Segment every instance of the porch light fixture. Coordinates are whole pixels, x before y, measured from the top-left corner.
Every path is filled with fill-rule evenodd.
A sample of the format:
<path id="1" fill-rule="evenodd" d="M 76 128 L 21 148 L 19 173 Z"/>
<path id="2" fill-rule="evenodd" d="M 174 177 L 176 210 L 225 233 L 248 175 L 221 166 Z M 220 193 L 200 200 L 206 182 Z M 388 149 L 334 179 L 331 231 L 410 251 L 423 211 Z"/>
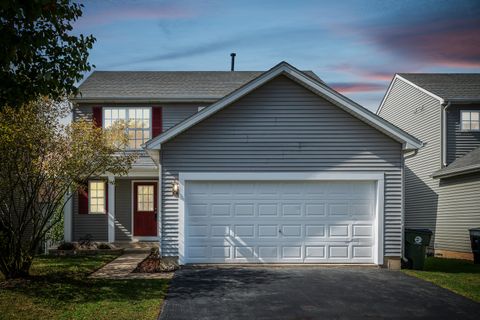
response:
<path id="1" fill-rule="evenodd" d="M 172 189 L 172 193 L 174 197 L 178 198 L 179 196 L 179 184 L 178 180 L 176 180 L 173 182 Z"/>

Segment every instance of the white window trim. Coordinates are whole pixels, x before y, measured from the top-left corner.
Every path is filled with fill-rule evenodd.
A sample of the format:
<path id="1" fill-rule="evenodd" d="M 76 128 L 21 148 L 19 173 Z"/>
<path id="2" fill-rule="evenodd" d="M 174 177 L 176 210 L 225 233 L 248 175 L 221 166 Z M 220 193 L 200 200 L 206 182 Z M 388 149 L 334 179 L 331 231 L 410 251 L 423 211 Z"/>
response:
<path id="1" fill-rule="evenodd" d="M 112 110 L 115 109 L 119 110 L 120 109 L 124 109 L 126 110 L 125 115 L 126 113 L 126 121 L 128 124 L 129 114 L 128 110 L 131 109 L 141 108 L 144 109 L 149 109 L 150 114 L 149 119 L 149 133 L 150 137 L 148 140 L 144 141 L 144 143 L 153 138 L 152 135 L 153 133 L 152 128 L 153 122 L 152 115 L 153 117 L 152 111 L 152 107 L 144 106 L 146 107 L 140 106 L 135 107 L 129 106 L 121 106 L 123 107 L 118 106 L 112 107 L 108 106 L 104 106 L 103 108 L 102 106 L 102 128 L 105 129 L 105 110 L 108 109 Z M 138 150 L 142 150 L 142 147 L 136 148 L 130 148 L 128 144 L 126 150 L 133 150 L 131 151 Z"/>
<path id="2" fill-rule="evenodd" d="M 106 214 L 106 205 L 107 201 L 106 196 L 106 192 L 107 184 L 105 180 L 101 180 L 97 179 L 98 180 L 89 180 L 88 183 L 88 214 L 95 215 L 102 215 Z M 90 184 L 93 183 L 97 183 L 100 182 L 104 184 L 104 190 L 103 194 L 104 202 L 103 212 L 93 212 L 92 213 L 90 204 L 91 196 L 91 191 Z"/>
<path id="3" fill-rule="evenodd" d="M 463 132 L 480 132 L 480 110 L 476 109 L 474 110 L 460 110 L 460 131 Z M 463 126 L 464 119 L 463 121 L 464 113 L 467 113 L 465 112 L 474 113 L 478 113 L 479 115 L 479 129 L 464 129 Z M 472 122 L 471 117 L 469 121 L 470 123 L 470 128 Z"/>
<path id="4" fill-rule="evenodd" d="M 384 179 L 385 173 L 382 171 L 345 171 L 341 172 L 246 172 L 242 173 L 238 172 L 193 172 L 191 173 L 179 172 L 179 193 L 178 202 L 179 218 L 178 241 L 179 263 L 181 265 L 187 264 L 185 252 L 186 245 L 185 202 L 185 186 L 187 181 L 374 181 L 376 184 L 375 222 L 374 226 L 376 231 L 374 255 L 374 263 L 377 265 L 383 265 L 384 261 Z"/>

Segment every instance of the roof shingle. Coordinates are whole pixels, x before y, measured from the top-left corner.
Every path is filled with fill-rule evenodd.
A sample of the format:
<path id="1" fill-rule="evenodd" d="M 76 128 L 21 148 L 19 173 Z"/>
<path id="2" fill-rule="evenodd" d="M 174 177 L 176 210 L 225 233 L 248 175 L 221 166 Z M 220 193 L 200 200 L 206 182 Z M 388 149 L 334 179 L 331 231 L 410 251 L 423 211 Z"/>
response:
<path id="1" fill-rule="evenodd" d="M 209 100 L 214 100 L 219 99 L 250 81 L 261 75 L 264 71 L 146 71 L 94 71 L 79 87 L 80 95 L 76 98 L 77 100 L 100 99 L 139 99 L 166 100 L 170 99 L 175 100 L 179 99 L 196 101 L 204 99 Z M 304 72 L 317 80 L 321 80 L 311 71 Z"/>
<path id="2" fill-rule="evenodd" d="M 445 100 L 480 100 L 480 73 L 399 73 L 398 75 L 410 81 Z"/>
<path id="3" fill-rule="evenodd" d="M 477 148 L 469 152 L 463 156 L 457 159 L 450 164 L 446 167 L 434 173 L 433 176 L 435 178 L 439 178 L 460 175 L 469 172 L 476 171 L 480 171 L 480 147 Z"/>

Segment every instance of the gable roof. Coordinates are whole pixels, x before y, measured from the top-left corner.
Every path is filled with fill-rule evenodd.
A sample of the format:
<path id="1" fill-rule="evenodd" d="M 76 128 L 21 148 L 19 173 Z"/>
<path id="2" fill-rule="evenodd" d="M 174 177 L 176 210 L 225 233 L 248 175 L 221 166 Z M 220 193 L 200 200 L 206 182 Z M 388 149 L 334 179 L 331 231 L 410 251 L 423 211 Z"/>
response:
<path id="1" fill-rule="evenodd" d="M 463 174 L 475 172 L 480 171 L 480 147 L 477 148 L 469 152 L 462 157 L 458 158 L 446 167 L 439 170 L 432 175 L 433 178 L 444 178 L 451 177 Z"/>
<path id="2" fill-rule="evenodd" d="M 265 71 L 139 71 L 94 71 L 79 87 L 80 94 L 72 100 L 76 101 L 100 103 L 105 102 L 123 101 L 150 102 L 156 101 L 160 102 L 171 101 L 205 101 L 212 102 L 221 98 L 262 74 Z M 312 71 L 303 71 L 309 75 L 321 81 Z"/>
<path id="3" fill-rule="evenodd" d="M 148 141 L 143 145 L 146 150 L 161 149 L 161 144 L 175 137 L 184 131 L 236 101 L 270 80 L 280 75 L 284 75 L 317 94 L 333 103 L 345 111 L 382 132 L 397 141 L 402 143 L 404 150 L 413 150 L 421 147 L 422 143 L 418 140 L 392 124 L 337 92 L 315 78 L 309 76 L 295 68 L 286 62 L 281 62 L 272 68 L 246 84 L 199 112 L 188 118 L 154 138 Z"/>

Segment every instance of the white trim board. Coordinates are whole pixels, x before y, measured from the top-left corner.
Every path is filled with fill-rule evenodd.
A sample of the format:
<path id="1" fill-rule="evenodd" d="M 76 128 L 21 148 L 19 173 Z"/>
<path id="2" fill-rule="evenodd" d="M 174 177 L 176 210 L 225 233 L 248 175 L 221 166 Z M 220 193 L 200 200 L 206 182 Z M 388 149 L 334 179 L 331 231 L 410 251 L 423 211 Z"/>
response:
<path id="1" fill-rule="evenodd" d="M 377 115 L 371 112 L 330 88 L 324 84 L 306 75 L 286 62 L 281 62 L 273 68 L 216 102 L 152 139 L 146 142 L 143 146 L 146 150 L 161 149 L 161 144 L 173 138 L 184 131 L 248 94 L 255 89 L 281 74 L 285 75 L 319 95 L 329 100 L 340 108 L 399 142 L 402 143 L 404 150 L 418 149 L 422 146 L 421 142 Z"/>
<path id="2" fill-rule="evenodd" d="M 344 171 L 342 172 L 241 172 L 210 172 L 212 173 L 201 172 L 187 173 L 179 172 L 179 187 L 178 208 L 179 212 L 178 239 L 179 264 L 185 264 L 185 236 L 186 232 L 185 215 L 185 190 L 186 182 L 191 181 L 376 181 L 375 221 L 376 241 L 374 253 L 374 263 L 377 265 L 382 265 L 384 261 L 384 171 L 366 171 L 358 172 Z"/>

